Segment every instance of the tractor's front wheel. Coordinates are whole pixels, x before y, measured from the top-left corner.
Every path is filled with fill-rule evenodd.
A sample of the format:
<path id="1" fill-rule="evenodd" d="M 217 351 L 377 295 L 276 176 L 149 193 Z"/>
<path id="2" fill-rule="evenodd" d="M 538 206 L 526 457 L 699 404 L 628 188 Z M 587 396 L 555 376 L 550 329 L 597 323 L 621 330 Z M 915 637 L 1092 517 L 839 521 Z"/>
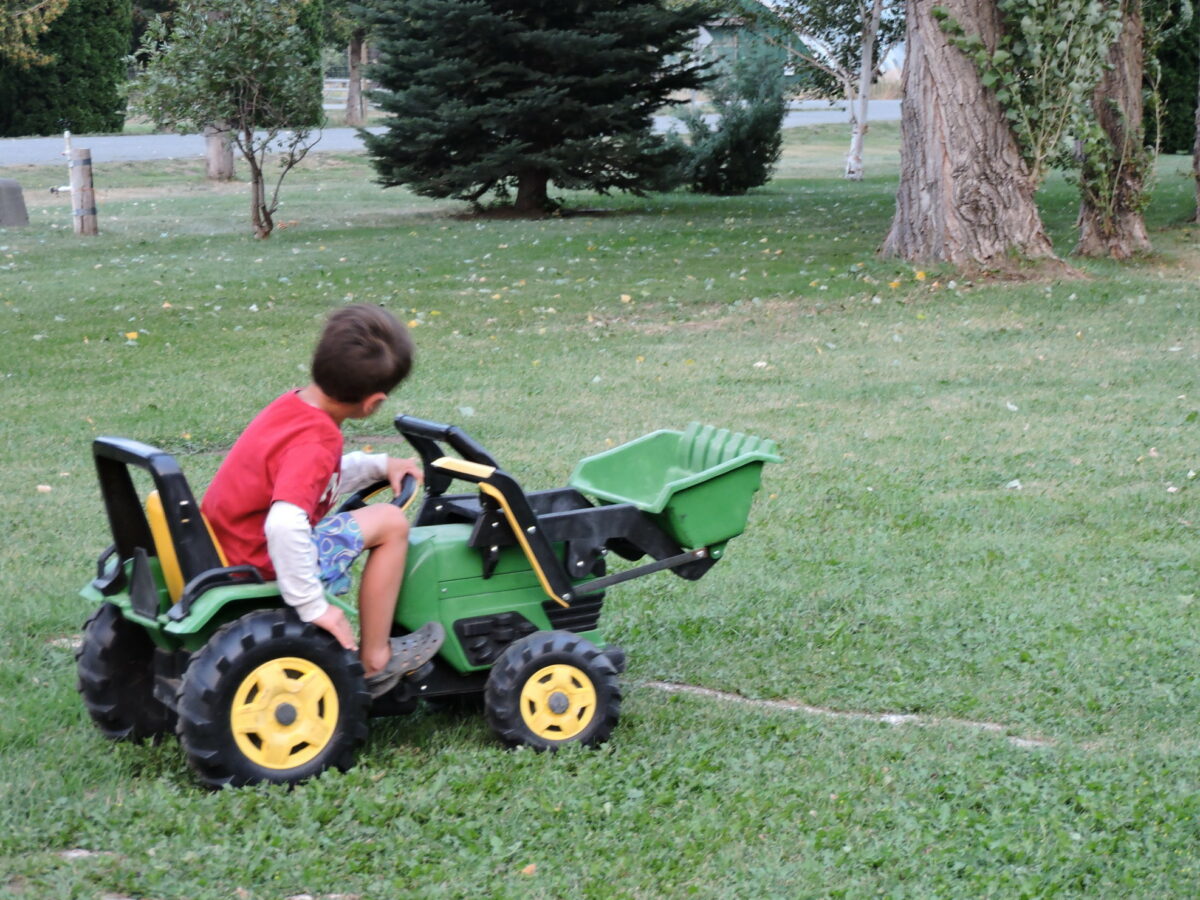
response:
<path id="1" fill-rule="evenodd" d="M 85 623 L 82 641 L 76 653 L 77 673 L 77 688 L 92 719 L 103 734 L 112 740 L 133 740 L 156 739 L 174 728 L 175 714 L 154 696 L 154 664 L 155 646 L 144 628 L 125 618 L 117 606 L 106 601 Z"/>
<path id="2" fill-rule="evenodd" d="M 349 769 L 366 734 L 369 699 L 358 658 L 342 648 L 328 632 L 300 621 L 290 609 L 255 611 L 222 627 L 191 659 L 180 689 L 178 734 L 193 768 L 205 783 L 212 786 L 251 784 L 257 782 L 296 783 L 330 768 Z"/>
<path id="3" fill-rule="evenodd" d="M 500 738 L 511 746 L 526 745 L 540 750 L 553 749 L 571 743 L 593 746 L 606 741 L 619 718 L 621 697 L 617 670 L 611 659 L 588 641 L 569 632 L 553 631 L 533 634 L 510 645 L 489 675 L 485 693 L 485 712 L 488 723 Z"/>

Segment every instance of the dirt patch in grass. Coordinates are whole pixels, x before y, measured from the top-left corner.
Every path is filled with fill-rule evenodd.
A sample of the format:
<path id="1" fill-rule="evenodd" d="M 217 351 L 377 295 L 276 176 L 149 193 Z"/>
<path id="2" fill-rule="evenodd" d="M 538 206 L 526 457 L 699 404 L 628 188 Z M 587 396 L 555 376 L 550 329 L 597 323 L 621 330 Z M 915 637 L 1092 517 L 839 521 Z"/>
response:
<path id="1" fill-rule="evenodd" d="M 156 187 L 98 188 L 96 194 L 99 201 L 134 201 L 176 198 L 180 193 L 195 194 L 208 194 L 214 196 L 228 196 L 245 194 L 249 189 L 249 183 L 238 181 L 220 182 L 199 181 L 192 183 L 186 183 Z"/>

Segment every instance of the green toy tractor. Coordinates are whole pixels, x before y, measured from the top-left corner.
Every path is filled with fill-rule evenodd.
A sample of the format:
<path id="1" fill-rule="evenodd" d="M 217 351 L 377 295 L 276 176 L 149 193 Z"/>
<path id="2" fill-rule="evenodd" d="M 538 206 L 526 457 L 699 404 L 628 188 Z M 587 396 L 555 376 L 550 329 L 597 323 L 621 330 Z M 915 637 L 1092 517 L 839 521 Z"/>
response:
<path id="1" fill-rule="evenodd" d="M 424 462 L 424 497 L 415 521 L 392 633 L 402 636 L 436 620 L 447 635 L 436 657 L 372 702 L 357 657 L 316 626 L 302 622 L 253 566 L 228 566 L 174 457 L 137 441 L 107 437 L 95 439 L 93 453 L 113 539 L 82 595 L 96 605 L 77 653 L 78 687 L 94 724 L 110 739 L 155 739 L 174 730 L 199 778 L 209 786 L 298 782 L 330 767 L 349 768 L 365 738 L 370 716 L 410 713 L 422 699 L 481 698 L 487 722 L 506 745 L 550 749 L 571 743 L 594 745 L 607 740 L 619 717 L 624 653 L 603 639 L 598 622 L 606 590 L 621 582 L 665 569 L 694 581 L 721 559 L 727 541 L 743 531 L 764 462 L 779 460 L 774 442 L 694 424 L 685 431 L 659 431 L 579 462 L 567 488 L 526 493 L 481 445 L 458 428 L 400 415 L 394 423 Z M 384 481 L 349 498 L 340 509 L 354 509 L 388 486 Z M 606 567 L 610 553 L 638 564 L 610 574 Z M 394 502 L 403 506 L 415 487 L 410 478 Z M 470 490 L 450 493 L 457 482 Z"/>

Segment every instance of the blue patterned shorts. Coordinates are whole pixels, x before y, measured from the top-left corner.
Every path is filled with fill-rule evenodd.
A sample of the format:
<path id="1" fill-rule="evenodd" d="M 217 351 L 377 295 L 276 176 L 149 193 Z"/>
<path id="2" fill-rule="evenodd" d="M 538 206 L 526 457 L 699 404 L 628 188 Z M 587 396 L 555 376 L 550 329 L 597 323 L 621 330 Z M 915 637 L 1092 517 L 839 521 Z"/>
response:
<path id="1" fill-rule="evenodd" d="M 314 528 L 313 537 L 318 553 L 320 571 L 319 576 L 329 592 L 340 596 L 350 591 L 352 580 L 349 570 L 364 550 L 364 540 L 360 527 L 351 513 L 341 513 L 323 518 Z"/>

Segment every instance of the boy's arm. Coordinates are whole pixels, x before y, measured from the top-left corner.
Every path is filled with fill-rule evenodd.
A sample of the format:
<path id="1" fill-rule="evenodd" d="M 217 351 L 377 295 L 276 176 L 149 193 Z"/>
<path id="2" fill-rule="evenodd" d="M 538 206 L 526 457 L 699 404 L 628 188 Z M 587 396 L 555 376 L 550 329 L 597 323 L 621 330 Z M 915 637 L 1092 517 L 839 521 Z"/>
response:
<path id="1" fill-rule="evenodd" d="M 356 451 L 342 456 L 340 491 L 346 494 L 352 493 L 377 481 L 388 480 L 392 485 L 393 491 L 398 493 L 401 481 L 406 474 L 411 474 L 419 480 L 423 480 L 423 470 L 416 460 L 390 457 L 385 453 L 371 454 Z"/>
<path id="2" fill-rule="evenodd" d="M 268 543 L 268 551 L 276 572 L 277 583 L 284 600 L 295 609 L 302 621 L 314 623 L 328 631 L 347 649 L 357 650 L 352 629 L 341 610 L 329 604 L 319 577 L 319 568 L 307 515 L 299 506 L 283 501 L 278 501 L 271 505 L 264 527 Z"/>
<path id="3" fill-rule="evenodd" d="M 388 455 L 384 453 L 370 454 L 358 451 L 342 455 L 341 462 L 341 475 L 339 490 L 345 494 L 349 494 L 378 481 L 388 479 Z"/>

